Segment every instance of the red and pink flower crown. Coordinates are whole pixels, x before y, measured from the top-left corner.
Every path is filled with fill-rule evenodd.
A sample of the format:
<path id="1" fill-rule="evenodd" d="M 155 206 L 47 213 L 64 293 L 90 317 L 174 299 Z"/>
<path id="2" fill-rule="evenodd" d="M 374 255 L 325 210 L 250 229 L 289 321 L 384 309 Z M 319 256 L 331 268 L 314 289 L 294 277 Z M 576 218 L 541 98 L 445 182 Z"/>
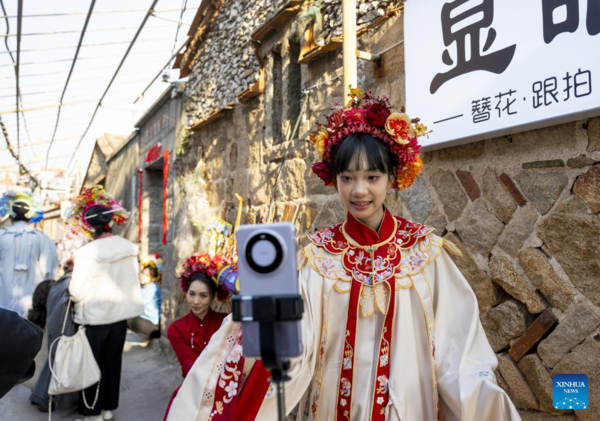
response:
<path id="1" fill-rule="evenodd" d="M 222 268 L 228 265 L 228 261 L 223 256 L 219 255 L 212 257 L 207 253 L 199 252 L 189 257 L 182 267 L 180 278 L 180 286 L 183 292 L 187 292 L 191 279 L 194 275 L 200 273 L 204 274 L 214 281 L 217 286 L 219 286 L 217 279 L 217 277 Z"/>
<path id="2" fill-rule="evenodd" d="M 422 171 L 423 167 L 419 153 L 421 148 L 416 139 L 428 133 L 427 127 L 420 123 L 418 118 L 411 120 L 404 112 L 404 106 L 398 113 L 390 104 L 388 96 L 374 96 L 368 89 L 364 94 L 358 89 L 351 89 L 350 100 L 345 108 L 341 107 L 334 107 L 334 112 L 327 117 L 327 125 L 319 124 L 316 131 L 309 135 L 309 139 L 314 142 L 322 160 L 311 165 L 312 171 L 328 186 L 336 185 L 331 172 L 332 152 L 334 147 L 350 135 L 357 133 L 368 134 L 383 141 L 397 158 L 396 176 L 392 187 L 399 190 L 408 188 Z"/>
<path id="3" fill-rule="evenodd" d="M 73 205 L 67 215 L 70 219 L 71 223 L 74 227 L 74 231 L 81 231 L 90 238 L 95 228 L 87 221 L 92 215 L 88 215 L 88 210 L 95 206 L 101 206 L 106 210 L 102 213 L 111 214 L 112 219 L 108 225 L 111 226 L 115 223 L 120 226 L 126 222 L 130 215 L 128 211 L 123 208 L 120 201 L 111 198 L 102 185 L 96 185 L 90 188 L 82 187 L 81 194 L 76 197 Z"/>

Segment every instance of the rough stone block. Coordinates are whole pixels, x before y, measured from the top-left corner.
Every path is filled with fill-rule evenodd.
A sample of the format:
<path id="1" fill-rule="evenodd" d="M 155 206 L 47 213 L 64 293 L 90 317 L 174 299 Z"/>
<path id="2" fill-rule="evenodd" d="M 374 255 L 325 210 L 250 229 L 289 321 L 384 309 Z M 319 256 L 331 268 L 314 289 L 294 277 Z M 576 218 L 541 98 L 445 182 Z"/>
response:
<path id="1" fill-rule="evenodd" d="M 460 217 L 468 201 L 467 197 L 460 187 L 460 186 L 456 178 L 452 172 L 448 170 L 442 170 L 440 169 L 431 176 L 430 181 L 436 190 L 445 212 L 449 220 L 453 221 Z"/>
<path id="2" fill-rule="evenodd" d="M 564 167 L 564 163 L 563 161 L 559 159 L 554 159 L 556 160 L 546 160 L 523 163 L 522 166 L 523 169 L 532 169 L 549 168 Z"/>
<path id="3" fill-rule="evenodd" d="M 432 211 L 429 216 L 425 222 L 425 224 L 434 228 L 437 235 L 443 235 L 444 232 L 448 223 L 445 216 L 442 213 L 436 206 Z"/>
<path id="4" fill-rule="evenodd" d="M 464 160 L 469 162 L 477 158 L 482 155 L 485 149 L 485 141 L 481 141 L 479 142 L 463 145 L 441 149 L 434 152 L 436 157 L 441 161 L 450 161 L 448 162 Z"/>
<path id="5" fill-rule="evenodd" d="M 478 199 L 466 210 L 464 215 L 456 222 L 456 230 L 463 240 L 465 245 L 471 250 L 484 256 L 489 255 L 504 228 L 504 224 L 492 213 L 488 209 L 482 199 Z"/>
<path id="6" fill-rule="evenodd" d="M 567 162 L 567 166 L 571 168 L 581 168 L 592 165 L 596 162 L 594 160 L 588 157 L 583 154 L 581 154 L 575 158 L 570 158 Z"/>
<path id="7" fill-rule="evenodd" d="M 591 168 L 584 174 L 578 178 L 574 186 L 574 191 L 588 206 L 596 214 L 600 212 L 600 166 L 596 166 Z"/>
<path id="8" fill-rule="evenodd" d="M 533 409 L 539 409 L 539 404 L 527 381 L 513 360 L 506 354 L 501 354 L 497 356 L 498 358 L 498 369 L 509 389 L 508 393 L 511 399 L 517 408 L 522 410 Z"/>
<path id="9" fill-rule="evenodd" d="M 494 170 L 490 168 L 487 168 L 483 176 L 483 194 L 490 203 L 500 220 L 505 223 L 509 222 L 513 214 L 517 207 L 516 203 L 505 189 L 498 179 Z"/>
<path id="10" fill-rule="evenodd" d="M 552 376 L 559 374 L 581 373 L 588 375 L 589 385 L 588 393 L 589 395 L 589 407 L 585 410 L 575 410 L 577 417 L 583 421 L 595 421 L 600 419 L 600 335 L 594 335 L 588 337 L 582 344 L 578 346 L 570 353 L 556 366 L 552 372 Z"/>
<path id="11" fill-rule="evenodd" d="M 504 290 L 527 306 L 529 312 L 536 314 L 542 312 L 547 306 L 539 295 L 533 291 L 516 271 L 512 263 L 506 258 L 497 256 L 493 256 L 490 260 L 490 268 L 492 280 L 502 286 Z"/>
<path id="12" fill-rule="evenodd" d="M 481 193 L 480 189 L 470 171 L 462 170 L 457 170 L 456 174 L 463 187 L 467 193 L 472 202 L 480 197 Z"/>
<path id="13" fill-rule="evenodd" d="M 538 213 L 533 205 L 527 204 L 518 211 L 518 212 L 506 226 L 498 241 L 498 246 L 511 256 L 515 256 L 517 252 L 521 249 L 525 241 L 529 238 L 533 231 L 538 217 Z"/>
<path id="14" fill-rule="evenodd" d="M 270 187 L 267 181 L 269 178 L 257 168 L 251 169 L 248 174 L 248 192 L 251 203 L 253 205 L 259 206 L 265 204 L 269 201 L 269 197 Z"/>
<path id="15" fill-rule="evenodd" d="M 452 259 L 469 283 L 475 294 L 479 303 L 480 311 L 483 311 L 497 304 L 501 298 L 502 294 L 498 286 L 491 281 L 490 279 L 474 260 L 469 252 L 455 234 L 449 233 L 443 237 L 456 244 L 462 253 L 462 257 L 449 254 Z"/>
<path id="16" fill-rule="evenodd" d="M 543 312 L 539 316 L 518 340 L 513 343 L 509 351 L 509 353 L 514 360 L 518 362 L 556 323 L 557 319 L 550 307 Z"/>
<path id="17" fill-rule="evenodd" d="M 568 181 L 567 175 L 558 173 L 542 173 L 525 171 L 520 173 L 515 177 L 522 191 L 527 198 L 536 208 L 542 215 L 546 214 L 556 202 L 567 185 Z"/>
<path id="18" fill-rule="evenodd" d="M 292 159 L 284 162 L 279 179 L 275 187 L 277 201 L 289 201 L 305 197 L 306 187 L 305 176 L 306 166 L 305 161 L 298 159 Z"/>
<path id="19" fill-rule="evenodd" d="M 546 412 L 557 414 L 564 414 L 571 411 L 558 411 L 553 408 L 552 395 L 553 386 L 551 377 L 544 365 L 536 354 L 531 354 L 522 358 L 518 364 L 521 371 L 524 374 L 540 405 L 540 410 Z"/>
<path id="20" fill-rule="evenodd" d="M 595 304 L 600 306 L 600 283 L 597 276 L 600 272 L 600 227 L 600 220 L 597 216 L 589 214 L 586 206 L 577 196 L 572 195 L 559 204 L 555 210 L 543 221 L 538 225 L 537 232 L 538 236 L 546 245 L 550 253 L 559 263 L 569 277 L 575 287 Z"/>
<path id="21" fill-rule="evenodd" d="M 481 321 L 492 349 L 497 353 L 509 347 L 511 340 L 520 336 L 525 332 L 527 325 L 527 311 L 518 305 L 518 303 L 512 300 L 508 300 L 489 310 L 481 316 Z"/>
<path id="22" fill-rule="evenodd" d="M 573 300 L 577 292 L 566 282 L 559 277 L 554 270 L 545 255 L 539 249 L 527 249 L 519 251 L 518 256 L 519 264 L 531 282 L 547 299 L 551 305 L 564 311 Z"/>
<path id="23" fill-rule="evenodd" d="M 551 368 L 558 364 L 565 355 L 572 349 L 581 342 L 600 325 L 600 309 L 587 303 L 580 303 L 571 309 L 565 318 L 550 335 L 539 344 L 537 351 L 546 366 Z"/>
<path id="24" fill-rule="evenodd" d="M 413 184 L 407 189 L 400 191 L 400 197 L 404 205 L 408 210 L 414 222 L 424 223 L 432 210 L 435 206 L 435 203 L 431 196 L 430 192 L 424 177 L 418 177 Z"/>
<path id="25" fill-rule="evenodd" d="M 318 230 L 325 228 L 330 227 L 340 222 L 333 211 L 327 207 L 324 207 L 319 213 L 315 219 L 313 226 Z"/>
<path id="26" fill-rule="evenodd" d="M 524 206 L 527 202 L 519 190 L 510 177 L 505 172 L 499 176 L 500 181 L 502 182 L 509 193 L 513 198 L 519 206 Z"/>
<path id="27" fill-rule="evenodd" d="M 588 126 L 588 144 L 587 151 L 590 152 L 600 151 L 600 118 L 594 118 L 589 121 Z"/>

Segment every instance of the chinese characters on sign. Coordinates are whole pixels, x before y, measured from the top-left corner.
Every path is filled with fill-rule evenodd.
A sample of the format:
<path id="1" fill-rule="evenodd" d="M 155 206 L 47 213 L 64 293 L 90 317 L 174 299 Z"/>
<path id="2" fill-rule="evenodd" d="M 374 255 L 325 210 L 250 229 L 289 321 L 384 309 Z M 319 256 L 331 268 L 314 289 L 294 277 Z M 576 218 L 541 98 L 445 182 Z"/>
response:
<path id="1" fill-rule="evenodd" d="M 438 73 L 431 82 L 430 92 L 434 94 L 444 83 L 458 76 L 478 70 L 483 70 L 495 73 L 502 73 L 509 65 L 515 53 L 516 45 L 512 45 L 495 52 L 482 55 L 480 52 L 481 30 L 491 26 L 494 17 L 493 0 L 485 0 L 479 5 L 458 14 L 454 13 L 461 6 L 470 0 L 458 0 L 444 4 L 441 19 L 444 43 L 448 47 L 456 41 L 456 64 L 454 68 L 445 73 Z M 496 38 L 496 32 L 494 28 L 490 28 L 483 46 L 484 53 L 490 49 Z M 461 28 L 461 23 L 479 14 L 483 14 L 483 19 Z M 442 59 L 445 64 L 450 66 L 454 63 L 447 48 L 442 54 Z M 469 60 L 467 58 L 467 36 L 470 40 Z"/>
<path id="2" fill-rule="evenodd" d="M 562 33 L 568 32 L 573 33 L 579 28 L 579 0 L 542 0 L 543 20 L 543 34 L 545 43 L 550 44 L 556 36 Z M 589 35 L 597 35 L 600 31 L 600 2 L 597 0 L 586 0 L 587 6 L 587 17 L 586 21 L 587 31 Z M 557 17 L 562 9 L 566 15 L 561 21 Z"/>
<path id="3" fill-rule="evenodd" d="M 600 56 L 598 50 L 600 39 L 600 0 L 538 0 L 525 2 L 521 0 L 429 0 L 405 3 L 406 96 L 409 113 L 421 115 L 432 123 L 434 130 L 424 147 L 477 140 L 600 115 L 600 91 L 592 89 L 600 71 Z"/>
<path id="4" fill-rule="evenodd" d="M 564 82 L 564 89 L 560 90 L 557 77 L 550 77 L 543 80 L 534 82 L 532 86 L 532 105 L 534 109 L 544 106 L 548 106 L 561 101 L 567 101 L 573 98 L 578 98 L 590 95 L 592 91 L 591 71 L 587 70 L 583 71 L 580 68 L 573 77 L 568 71 L 562 79 Z M 518 98 L 512 96 L 518 92 L 511 89 L 506 92 L 501 92 L 494 96 L 497 100 L 495 107 L 499 118 L 512 115 L 517 114 L 516 106 L 511 108 Z M 471 101 L 471 110 L 473 123 L 480 123 L 490 120 L 491 116 L 491 96 Z M 528 97 L 523 97 L 525 103 Z"/>

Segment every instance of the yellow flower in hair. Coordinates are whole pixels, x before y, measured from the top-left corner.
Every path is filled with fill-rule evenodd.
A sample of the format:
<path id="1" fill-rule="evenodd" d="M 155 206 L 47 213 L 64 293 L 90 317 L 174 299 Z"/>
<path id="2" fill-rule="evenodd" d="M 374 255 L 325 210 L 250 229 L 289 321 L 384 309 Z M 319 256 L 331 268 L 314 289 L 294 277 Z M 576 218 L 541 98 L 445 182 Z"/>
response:
<path id="1" fill-rule="evenodd" d="M 322 158 L 324 156 L 326 148 L 326 143 L 329 138 L 329 133 L 326 128 L 322 126 L 317 133 L 313 135 L 313 141 L 315 142 L 316 148 Z"/>
<path id="2" fill-rule="evenodd" d="M 388 134 L 389 134 L 395 139 L 397 143 L 404 145 L 408 143 L 410 138 L 414 138 L 416 136 L 414 128 L 412 126 L 409 116 L 403 113 L 395 112 L 388 117 L 385 126 L 385 128 Z"/>
<path id="3" fill-rule="evenodd" d="M 419 137 L 427 134 L 431 132 L 429 131 L 427 131 L 427 127 L 424 125 L 420 123 L 417 123 L 415 126 L 415 131 L 417 136 Z"/>

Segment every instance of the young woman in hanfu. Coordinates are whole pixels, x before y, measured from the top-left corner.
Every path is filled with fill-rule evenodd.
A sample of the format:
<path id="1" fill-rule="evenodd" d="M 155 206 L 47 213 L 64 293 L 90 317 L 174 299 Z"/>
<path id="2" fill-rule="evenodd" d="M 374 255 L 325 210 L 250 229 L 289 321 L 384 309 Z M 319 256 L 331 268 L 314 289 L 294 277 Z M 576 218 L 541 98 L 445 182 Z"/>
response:
<path id="1" fill-rule="evenodd" d="M 348 210 L 345 222 L 309 235 L 311 242 L 299 252 L 299 274 L 305 306 L 303 329 L 304 352 L 292 364 L 290 381 L 285 384 L 286 406 L 289 413 L 299 402 L 300 419 L 307 411 L 309 420 L 400 420 L 404 421 L 467 420 L 520 420 L 520 416 L 507 395 L 496 383 L 494 373 L 497 361 L 480 323 L 478 305 L 473 291 L 447 253 L 461 254 L 454 245 L 433 234 L 432 228 L 391 215 L 385 206 L 386 190 L 408 188 L 422 170 L 417 137 L 426 134 L 425 126 L 392 108 L 386 97 L 376 97 L 367 92 L 364 97 L 355 89 L 346 108 L 335 111 L 311 137 L 322 159 L 311 168 L 326 184 L 336 187 L 340 201 Z M 277 420 L 277 399 L 259 362 L 250 370 L 241 353 L 241 326 L 227 318 L 189 373 L 171 409 L 169 420 Z"/>

